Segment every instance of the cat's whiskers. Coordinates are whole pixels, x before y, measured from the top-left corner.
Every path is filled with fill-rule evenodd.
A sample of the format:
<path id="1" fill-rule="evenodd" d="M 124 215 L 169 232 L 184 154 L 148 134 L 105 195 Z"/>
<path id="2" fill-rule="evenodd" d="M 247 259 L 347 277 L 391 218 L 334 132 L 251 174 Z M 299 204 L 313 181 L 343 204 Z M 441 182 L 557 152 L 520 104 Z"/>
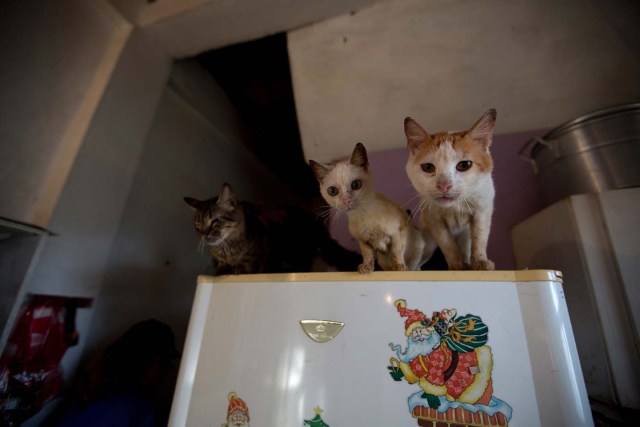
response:
<path id="1" fill-rule="evenodd" d="M 331 210 L 324 216 L 324 220 L 323 222 L 325 226 L 326 226 L 328 222 L 330 225 L 334 223 L 334 218 L 336 214 L 333 210 Z"/>
<path id="2" fill-rule="evenodd" d="M 468 200 L 468 198 L 462 195 L 461 194 L 460 198 L 464 203 L 467 209 L 467 213 L 471 215 L 473 211 L 471 206 Z"/>
<path id="3" fill-rule="evenodd" d="M 323 224 L 326 228 L 327 223 L 328 223 L 332 224 L 334 220 L 333 218 L 336 214 L 336 209 L 333 207 L 329 205 L 323 205 L 318 208 L 314 209 L 317 213 L 318 217 L 322 218 L 323 222 Z"/>
<path id="4" fill-rule="evenodd" d="M 227 239 L 224 239 L 217 243 L 221 248 L 222 252 L 227 254 L 231 252 L 231 245 Z"/>
<path id="5" fill-rule="evenodd" d="M 418 206 L 418 214 L 422 215 L 424 211 L 431 212 L 432 210 L 432 206 L 431 199 L 426 197 L 420 197 L 420 202 Z"/>
<path id="6" fill-rule="evenodd" d="M 205 240 L 204 236 L 200 236 L 200 238 L 197 245 L 197 251 L 201 256 L 205 256 L 204 255 Z"/>
<path id="7" fill-rule="evenodd" d="M 335 210 L 332 208 L 331 208 L 321 215 L 322 218 L 324 218 L 324 223 L 326 226 L 327 222 L 328 222 L 333 220 L 333 218 L 336 214 Z"/>
<path id="8" fill-rule="evenodd" d="M 421 212 L 420 208 L 421 202 L 421 200 L 418 196 L 417 200 L 413 200 L 417 198 L 415 196 L 412 200 L 413 204 L 411 208 L 407 208 L 410 212 L 410 217 L 415 218 L 419 218 L 420 212 Z"/>
<path id="9" fill-rule="evenodd" d="M 420 194 L 419 193 L 415 193 L 409 200 L 402 205 L 403 208 L 408 208 L 408 204 L 409 205 L 414 202 L 420 198 Z"/>
<path id="10" fill-rule="evenodd" d="M 339 209 L 335 208 L 333 208 L 333 214 L 331 218 L 331 225 L 335 225 L 339 222 L 340 218 L 342 215 L 343 211 Z"/>
<path id="11" fill-rule="evenodd" d="M 407 222 L 412 221 L 414 218 L 419 217 L 420 210 L 419 207 L 421 202 L 419 193 L 415 193 L 413 197 L 412 197 L 405 203 L 401 206 L 406 210 L 408 210 L 408 217 Z M 413 203 L 413 209 L 410 209 L 408 206 Z M 415 204 L 417 200 L 417 205 Z"/>
<path id="12" fill-rule="evenodd" d="M 322 205 L 315 208 L 314 207 L 314 212 L 316 212 L 318 216 L 324 216 L 328 213 L 332 213 L 330 212 L 334 209 L 331 206 L 327 205 Z"/>

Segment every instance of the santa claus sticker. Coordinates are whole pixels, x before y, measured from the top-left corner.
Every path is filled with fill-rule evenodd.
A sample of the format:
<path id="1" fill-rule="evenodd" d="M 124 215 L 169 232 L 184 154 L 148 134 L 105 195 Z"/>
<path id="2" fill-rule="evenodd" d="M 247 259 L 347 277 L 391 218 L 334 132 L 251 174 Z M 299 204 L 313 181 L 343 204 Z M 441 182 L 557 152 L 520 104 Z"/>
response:
<path id="1" fill-rule="evenodd" d="M 229 403 L 227 413 L 227 422 L 223 423 L 221 427 L 248 427 L 250 426 L 249 422 L 250 420 L 248 407 L 244 401 L 238 397 L 235 392 L 231 392 L 228 396 Z"/>
<path id="2" fill-rule="evenodd" d="M 395 306 L 402 317 L 406 317 L 405 330 L 407 345 L 403 351 L 401 345 L 389 344 L 396 357 L 392 357 L 388 368 L 394 381 L 403 381 L 416 386 L 417 391 L 408 397 L 409 412 L 418 420 L 418 426 L 433 426 L 437 421 L 468 426 L 507 426 L 513 410 L 507 403 L 493 396 L 492 375 L 493 364 L 491 350 L 487 344 L 489 330 L 480 317 L 472 314 L 457 316 L 456 309 L 444 309 L 439 312 L 434 312 L 430 318 L 420 311 L 407 308 L 406 300 L 400 299 L 395 301 Z"/>

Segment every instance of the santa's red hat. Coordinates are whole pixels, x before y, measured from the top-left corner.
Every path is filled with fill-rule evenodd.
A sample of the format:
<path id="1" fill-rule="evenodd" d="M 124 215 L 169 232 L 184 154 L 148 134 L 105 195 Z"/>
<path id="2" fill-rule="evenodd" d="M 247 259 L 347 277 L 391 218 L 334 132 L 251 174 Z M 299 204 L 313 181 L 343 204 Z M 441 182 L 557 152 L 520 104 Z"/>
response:
<path id="1" fill-rule="evenodd" d="M 425 326 L 425 322 L 426 318 L 425 314 L 420 311 L 416 309 L 412 310 L 406 308 L 406 301 L 403 299 L 397 299 L 394 304 L 402 317 L 407 317 L 405 324 L 405 332 L 406 336 L 410 336 L 412 331 L 417 327 L 421 327 Z"/>
<path id="2" fill-rule="evenodd" d="M 249 421 L 249 413 L 248 408 L 246 404 L 243 400 L 239 398 L 235 392 L 231 392 L 228 396 L 229 403 L 228 407 L 227 418 L 234 412 L 240 411 L 245 414 Z"/>

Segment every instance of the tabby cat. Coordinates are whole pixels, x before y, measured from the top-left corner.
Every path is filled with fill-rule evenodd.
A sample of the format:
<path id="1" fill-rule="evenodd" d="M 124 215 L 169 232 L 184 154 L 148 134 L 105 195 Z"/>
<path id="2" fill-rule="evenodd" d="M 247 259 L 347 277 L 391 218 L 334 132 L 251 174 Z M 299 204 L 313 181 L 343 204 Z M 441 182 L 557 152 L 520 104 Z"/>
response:
<path id="1" fill-rule="evenodd" d="M 188 197 L 183 198 L 195 211 L 194 225 L 203 242 L 209 246 L 211 254 L 217 263 L 213 275 L 289 272 L 307 272 L 312 270 L 315 256 L 320 256 L 326 263 L 340 270 L 353 270 L 359 261 L 359 255 L 345 249 L 332 239 L 321 221 L 314 215 L 302 209 L 291 207 L 285 207 L 272 211 L 266 211 L 249 202 L 237 200 L 230 184 L 224 183 L 218 197 L 203 201 Z"/>
<path id="2" fill-rule="evenodd" d="M 421 199 L 422 214 L 421 219 L 423 230 L 427 238 L 433 238 L 443 252 L 450 270 L 494 270 L 494 263 L 488 259 L 486 251 L 491 225 L 495 192 L 492 177 L 493 161 L 489 150 L 496 120 L 496 109 L 490 109 L 467 131 L 429 134 L 416 121 L 409 117 L 405 119 L 404 125 L 409 156 L 405 171 Z"/>
<path id="3" fill-rule="evenodd" d="M 321 194 L 330 207 L 337 213 L 346 212 L 348 220 L 348 228 L 353 237 L 358 240 L 362 255 L 362 262 L 358 267 L 359 272 L 365 274 L 374 271 L 374 259 L 383 270 L 419 270 L 422 264 L 428 260 L 436 245 L 431 245 L 427 247 L 419 230 L 415 228 L 408 213 L 399 205 L 374 189 L 373 180 L 369 167 L 367 153 L 363 144 L 359 143 L 355 146 L 350 160 L 339 162 L 330 167 L 324 166 L 312 160 L 309 163 L 320 185 Z"/>

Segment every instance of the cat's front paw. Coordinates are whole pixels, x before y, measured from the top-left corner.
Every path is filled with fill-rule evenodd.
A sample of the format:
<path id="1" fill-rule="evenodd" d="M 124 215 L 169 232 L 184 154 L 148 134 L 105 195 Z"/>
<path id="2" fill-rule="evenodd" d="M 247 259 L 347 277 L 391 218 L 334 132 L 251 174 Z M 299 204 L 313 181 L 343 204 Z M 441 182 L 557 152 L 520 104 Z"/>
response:
<path id="1" fill-rule="evenodd" d="M 463 261 L 459 261 L 453 262 L 449 264 L 448 265 L 448 269 L 452 271 L 454 271 L 469 270 L 470 266 Z"/>
<path id="2" fill-rule="evenodd" d="M 407 269 L 407 268 L 406 264 L 402 263 L 395 263 L 393 269 L 395 271 L 406 271 Z"/>
<path id="3" fill-rule="evenodd" d="M 471 266 L 472 269 L 475 270 L 489 271 L 494 270 L 495 266 L 494 262 L 490 260 L 486 259 L 480 259 L 478 260 L 473 260 Z"/>
<path id="4" fill-rule="evenodd" d="M 362 263 L 358 267 L 358 272 L 362 274 L 368 274 L 374 271 L 374 266 L 375 265 Z"/>

